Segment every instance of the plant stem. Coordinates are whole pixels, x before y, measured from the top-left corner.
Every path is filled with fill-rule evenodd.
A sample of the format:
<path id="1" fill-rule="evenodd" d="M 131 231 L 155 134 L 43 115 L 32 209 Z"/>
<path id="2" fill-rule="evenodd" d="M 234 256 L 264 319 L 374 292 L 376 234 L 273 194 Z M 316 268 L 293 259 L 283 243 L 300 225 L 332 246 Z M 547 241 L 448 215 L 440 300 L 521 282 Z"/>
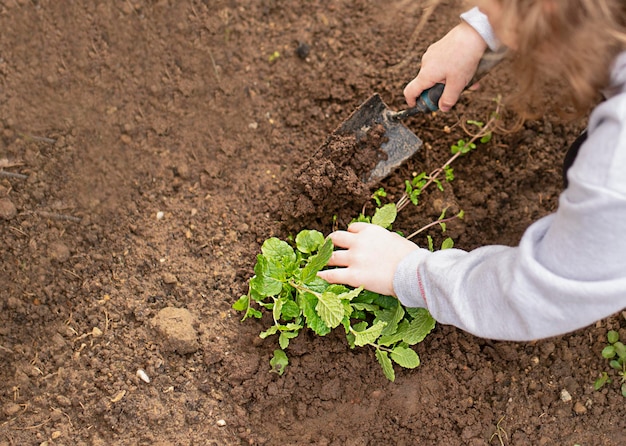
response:
<path id="1" fill-rule="evenodd" d="M 454 216 L 439 220 L 430 223 L 417 230 L 405 238 L 409 240 L 425 230 L 438 224 L 445 223 L 446 223 L 453 220 L 457 218 L 459 218 L 459 214 L 454 215 Z"/>

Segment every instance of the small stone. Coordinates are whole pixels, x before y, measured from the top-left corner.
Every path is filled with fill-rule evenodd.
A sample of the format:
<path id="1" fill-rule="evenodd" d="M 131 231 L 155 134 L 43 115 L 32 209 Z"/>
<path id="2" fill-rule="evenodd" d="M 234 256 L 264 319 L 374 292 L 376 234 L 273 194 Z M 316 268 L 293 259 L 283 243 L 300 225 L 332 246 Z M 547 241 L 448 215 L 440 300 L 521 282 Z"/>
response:
<path id="1" fill-rule="evenodd" d="M 163 272 L 162 278 L 163 282 L 168 285 L 173 285 L 177 283 L 178 281 L 175 275 L 171 273 L 166 273 L 168 272 L 164 273 Z"/>
<path id="2" fill-rule="evenodd" d="M 560 398 L 563 402 L 570 402 L 572 399 L 572 397 L 570 393 L 565 389 L 564 389 L 561 391 Z"/>
<path id="3" fill-rule="evenodd" d="M 103 334 L 102 330 L 101 330 L 97 327 L 93 327 L 92 332 L 92 336 L 95 337 L 101 337 Z"/>
<path id="4" fill-rule="evenodd" d="M 17 214 L 17 210 L 14 204 L 8 199 L 0 199 L 0 218 L 7 220 L 14 218 Z"/>
<path id="5" fill-rule="evenodd" d="M 158 211 L 156 214 L 156 218 L 157 220 L 161 220 L 163 219 L 165 214 L 164 213 L 163 211 Z"/>
<path id="6" fill-rule="evenodd" d="M 297 49 L 296 47 L 296 52 L 297 56 L 301 59 L 305 59 L 309 56 L 311 48 L 308 44 L 304 42 L 299 42 Z"/>
<path id="7" fill-rule="evenodd" d="M 216 424 L 220 427 L 222 427 L 226 426 L 226 421 L 222 419 L 218 420 Z"/>
<path id="8" fill-rule="evenodd" d="M 587 412 L 587 408 L 580 402 L 576 402 L 573 409 L 576 414 L 578 415 L 582 415 L 586 413 Z"/>

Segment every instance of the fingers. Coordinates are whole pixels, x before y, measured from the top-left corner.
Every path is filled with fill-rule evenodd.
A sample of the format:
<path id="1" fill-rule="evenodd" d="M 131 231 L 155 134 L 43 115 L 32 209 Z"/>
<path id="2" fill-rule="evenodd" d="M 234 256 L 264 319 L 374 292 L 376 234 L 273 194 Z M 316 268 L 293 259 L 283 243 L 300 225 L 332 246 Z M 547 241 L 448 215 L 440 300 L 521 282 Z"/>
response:
<path id="1" fill-rule="evenodd" d="M 448 111 L 455 105 L 466 86 L 464 82 L 453 78 L 449 78 L 446 83 L 444 90 L 438 104 L 441 111 L 446 112 Z"/>
<path id="2" fill-rule="evenodd" d="M 356 279 L 352 273 L 348 268 L 336 268 L 338 269 L 333 269 L 321 271 L 317 275 L 331 284 L 341 284 L 350 286 L 354 288 L 357 288 L 363 284 L 357 283 Z"/>
<path id="3" fill-rule="evenodd" d="M 416 104 L 419 97 L 423 91 L 430 88 L 436 84 L 436 82 L 427 80 L 419 75 L 411 81 L 405 88 L 403 92 L 406 102 L 409 107 L 414 107 Z"/>

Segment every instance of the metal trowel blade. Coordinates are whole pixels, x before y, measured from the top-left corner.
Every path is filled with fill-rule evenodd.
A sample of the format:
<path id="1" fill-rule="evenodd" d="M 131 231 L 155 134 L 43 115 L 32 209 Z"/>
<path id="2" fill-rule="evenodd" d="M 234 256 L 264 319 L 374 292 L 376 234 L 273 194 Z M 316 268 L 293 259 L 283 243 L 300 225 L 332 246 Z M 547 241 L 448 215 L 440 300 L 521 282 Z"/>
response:
<path id="1" fill-rule="evenodd" d="M 387 154 L 387 159 L 381 160 L 369 173 L 365 173 L 362 179 L 367 184 L 372 185 L 386 177 L 421 148 L 423 143 L 417 136 L 398 120 L 391 118 L 392 112 L 382 99 L 379 94 L 374 94 L 358 108 L 351 115 L 335 132 L 344 135 L 353 134 L 358 138 L 363 138 L 371 128 L 379 124 L 383 126 L 388 141 L 382 144 L 381 149 Z"/>

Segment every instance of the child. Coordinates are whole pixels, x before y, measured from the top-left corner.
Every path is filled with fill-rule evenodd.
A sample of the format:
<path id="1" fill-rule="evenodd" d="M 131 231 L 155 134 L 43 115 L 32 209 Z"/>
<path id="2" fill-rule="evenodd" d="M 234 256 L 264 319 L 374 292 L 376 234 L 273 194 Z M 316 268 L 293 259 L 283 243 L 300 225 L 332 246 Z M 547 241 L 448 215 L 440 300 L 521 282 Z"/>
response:
<path id="1" fill-rule="evenodd" d="M 554 336 L 578 329 L 626 308 L 626 3 L 622 0 L 486 0 L 474 2 L 477 7 L 462 15 L 462 22 L 425 52 L 419 74 L 405 89 L 406 102 L 411 106 L 423 90 L 439 82 L 447 84 L 438 106 L 445 111 L 452 107 L 471 78 L 484 51 L 488 48 L 496 50 L 504 45 L 513 52 L 520 82 L 519 97 L 529 97 L 538 80 L 560 79 L 566 81 L 572 104 L 582 111 L 592 105 L 601 90 L 606 99 L 591 112 L 586 138 L 567 173 L 568 185 L 561 195 L 557 211 L 532 224 L 526 231 L 517 247 L 485 246 L 469 252 L 455 249 L 431 252 L 383 228 L 363 223 L 354 223 L 345 231 L 336 231 L 330 235 L 337 248 L 328 264 L 339 268 L 319 272 L 320 276 L 330 282 L 364 287 L 378 293 L 396 296 L 407 307 L 426 307 L 439 323 L 454 325 L 477 336 L 494 339 L 523 341 Z"/>

